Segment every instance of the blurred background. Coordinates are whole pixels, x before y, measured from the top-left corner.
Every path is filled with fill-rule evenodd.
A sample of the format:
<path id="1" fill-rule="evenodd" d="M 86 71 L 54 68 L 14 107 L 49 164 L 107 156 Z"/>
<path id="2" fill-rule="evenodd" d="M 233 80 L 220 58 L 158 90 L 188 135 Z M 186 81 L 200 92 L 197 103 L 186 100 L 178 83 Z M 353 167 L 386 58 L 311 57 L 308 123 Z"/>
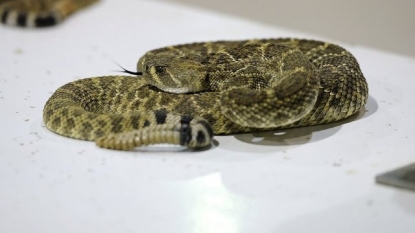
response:
<path id="1" fill-rule="evenodd" d="M 183 3 L 225 13 L 258 21 L 268 24 L 321 36 L 340 41 L 365 45 L 400 54 L 415 57 L 415 0 L 409 0 L 300 0 L 241 0 L 237 1 L 215 0 L 168 0 L 172 2 Z"/>

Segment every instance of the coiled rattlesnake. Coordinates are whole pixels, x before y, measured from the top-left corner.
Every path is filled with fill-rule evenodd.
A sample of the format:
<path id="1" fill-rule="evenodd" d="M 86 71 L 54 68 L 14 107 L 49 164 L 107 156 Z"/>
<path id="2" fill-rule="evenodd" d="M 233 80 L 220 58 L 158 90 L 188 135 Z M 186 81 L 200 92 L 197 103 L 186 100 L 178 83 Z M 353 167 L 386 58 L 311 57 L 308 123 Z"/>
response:
<path id="1" fill-rule="evenodd" d="M 24 27 L 43 27 L 52 26 L 64 20 L 68 16 L 75 12 L 100 0 L 0 0 L 0 10 L 1 22 L 5 24 Z"/>
<path id="2" fill-rule="evenodd" d="M 85 140 L 95 140 L 99 146 L 107 148 L 129 150 L 137 146 L 159 143 L 168 143 L 184 145 L 190 147 L 202 147 L 210 145 L 213 134 L 226 134 L 315 125 L 337 121 L 349 117 L 362 109 L 368 99 L 368 86 L 355 58 L 343 48 L 333 44 L 318 41 L 291 39 L 263 39 L 242 41 L 224 41 L 188 44 L 166 47 L 147 52 L 138 62 L 138 76 L 112 76 L 88 78 L 69 83 L 59 88 L 46 103 L 43 114 L 46 127 L 53 132 L 69 137 Z"/>

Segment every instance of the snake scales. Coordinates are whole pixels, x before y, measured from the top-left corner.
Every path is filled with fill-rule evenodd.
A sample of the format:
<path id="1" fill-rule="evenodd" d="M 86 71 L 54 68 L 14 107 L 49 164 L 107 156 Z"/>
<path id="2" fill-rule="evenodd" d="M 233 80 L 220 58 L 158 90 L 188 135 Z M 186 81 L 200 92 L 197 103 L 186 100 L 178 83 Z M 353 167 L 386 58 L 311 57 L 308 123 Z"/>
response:
<path id="1" fill-rule="evenodd" d="M 316 125 L 337 121 L 349 117 L 362 109 L 368 99 L 368 86 L 355 58 L 343 48 L 333 44 L 310 40 L 286 39 L 263 39 L 242 41 L 223 41 L 187 44 L 160 48 L 148 52 L 137 62 L 138 76 L 110 76 L 81 79 L 67 84 L 57 89 L 47 102 L 44 108 L 43 116 L 46 127 L 57 134 L 84 140 L 95 140 L 98 146 L 114 149 L 130 150 L 137 146 L 159 143 L 178 144 L 194 148 L 210 145 L 213 134 L 227 134 Z"/>
<path id="2" fill-rule="evenodd" d="M 23 27 L 43 27 L 52 26 L 62 21 L 67 17 L 75 12 L 92 4 L 100 0 L 0 0 L 0 12 L 1 22 L 5 24 Z"/>

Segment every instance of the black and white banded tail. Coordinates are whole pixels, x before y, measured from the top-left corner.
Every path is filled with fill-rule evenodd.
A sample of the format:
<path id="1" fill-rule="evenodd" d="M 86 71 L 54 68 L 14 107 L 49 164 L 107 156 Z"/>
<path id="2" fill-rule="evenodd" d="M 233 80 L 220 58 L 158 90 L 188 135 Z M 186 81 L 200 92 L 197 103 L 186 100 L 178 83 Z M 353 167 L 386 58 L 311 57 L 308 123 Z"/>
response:
<path id="1" fill-rule="evenodd" d="M 99 0 L 0 0 L 0 17 L 3 24 L 22 27 L 46 27 L 53 26 L 63 21 L 67 17 L 73 13 Z"/>

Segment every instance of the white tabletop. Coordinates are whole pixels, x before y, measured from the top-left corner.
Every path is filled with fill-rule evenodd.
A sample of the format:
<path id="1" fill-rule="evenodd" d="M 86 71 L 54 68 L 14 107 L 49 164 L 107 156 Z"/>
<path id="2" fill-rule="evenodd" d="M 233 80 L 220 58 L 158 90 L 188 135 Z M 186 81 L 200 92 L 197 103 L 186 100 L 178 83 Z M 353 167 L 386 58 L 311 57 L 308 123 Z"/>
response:
<path id="1" fill-rule="evenodd" d="M 149 151 L 121 152 L 97 148 L 94 143 L 66 138 L 47 131 L 42 123 L 42 110 L 46 101 L 59 86 L 79 78 L 114 74 L 118 68 L 114 61 L 134 71 L 138 57 L 146 51 L 158 47 L 180 43 L 222 39 L 241 39 L 271 37 L 300 37 L 322 39 L 315 36 L 268 26 L 242 19 L 156 1 L 106 0 L 72 17 L 57 27 L 37 30 L 29 30 L 0 26 L 0 111 L 0 232 L 14 233 L 85 232 L 175 232 L 179 233 L 294 232 L 415 232 L 415 193 L 374 183 L 375 175 L 415 161 L 415 103 L 415 59 L 392 54 L 356 45 L 340 43 L 356 56 L 369 83 L 370 95 L 365 111 L 347 122 L 276 132 L 256 133 L 216 137 L 215 146 L 202 152 Z"/>

